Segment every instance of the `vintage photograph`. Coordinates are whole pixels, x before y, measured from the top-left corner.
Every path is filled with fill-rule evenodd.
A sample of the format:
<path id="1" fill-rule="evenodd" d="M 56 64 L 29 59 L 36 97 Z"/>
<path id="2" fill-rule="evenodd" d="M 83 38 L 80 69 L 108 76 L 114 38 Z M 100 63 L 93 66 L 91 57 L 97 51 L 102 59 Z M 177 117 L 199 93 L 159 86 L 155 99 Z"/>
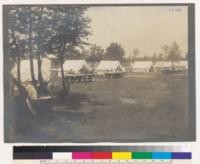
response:
<path id="1" fill-rule="evenodd" d="M 4 79 L 4 136 L 5 142 L 106 142 L 132 142 L 195 141 L 195 55 L 194 4 L 186 4 L 106 5 L 41 5 L 3 5 Z"/>

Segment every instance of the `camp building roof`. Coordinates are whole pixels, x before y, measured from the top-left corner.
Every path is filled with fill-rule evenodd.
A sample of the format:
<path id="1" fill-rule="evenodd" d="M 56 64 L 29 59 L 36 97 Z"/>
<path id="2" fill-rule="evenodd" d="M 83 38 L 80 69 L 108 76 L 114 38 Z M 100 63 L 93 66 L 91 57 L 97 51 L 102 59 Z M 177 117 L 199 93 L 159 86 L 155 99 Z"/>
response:
<path id="1" fill-rule="evenodd" d="M 119 61 L 104 60 L 102 60 L 99 64 L 96 69 L 98 71 L 113 71 L 119 68 L 123 71 L 125 71 L 125 68 L 121 65 Z"/>
<path id="2" fill-rule="evenodd" d="M 137 61 L 133 63 L 132 62 L 131 66 L 134 70 L 135 67 L 137 69 L 142 69 L 149 68 L 154 64 L 150 61 Z"/>
<path id="3" fill-rule="evenodd" d="M 167 67 L 172 67 L 172 65 L 171 61 L 157 61 L 154 66 L 155 67 L 162 67 L 160 68 Z"/>
<path id="4" fill-rule="evenodd" d="M 182 61 L 177 61 L 175 64 L 175 66 L 178 66 L 188 68 L 188 61 L 184 60 L 180 60 Z"/>
<path id="5" fill-rule="evenodd" d="M 87 64 L 85 60 L 66 60 L 63 65 L 64 71 L 68 72 L 79 73 L 80 70 L 84 68 L 88 70 L 88 71 L 91 70 L 91 69 L 88 64 Z"/>

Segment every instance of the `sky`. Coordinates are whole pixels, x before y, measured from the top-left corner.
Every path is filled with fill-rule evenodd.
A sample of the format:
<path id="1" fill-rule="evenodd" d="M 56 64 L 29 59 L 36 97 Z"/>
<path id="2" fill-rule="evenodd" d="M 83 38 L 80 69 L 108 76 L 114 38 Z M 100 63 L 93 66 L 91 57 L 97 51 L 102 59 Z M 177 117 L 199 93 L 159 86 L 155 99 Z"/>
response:
<path id="1" fill-rule="evenodd" d="M 182 51 L 183 57 L 187 51 L 188 30 L 187 19 L 187 7 L 183 6 L 142 6 L 118 6 L 102 7 L 90 7 L 86 13 L 91 19 L 90 28 L 91 26 L 92 35 L 89 36 L 89 43 L 96 44 L 106 49 L 111 42 L 117 42 L 121 44 L 125 50 L 127 56 L 133 55 L 133 50 L 137 48 L 140 52 L 140 56 L 151 56 L 155 53 L 162 52 L 161 47 L 166 44 L 170 44 L 175 41 L 179 44 Z"/>

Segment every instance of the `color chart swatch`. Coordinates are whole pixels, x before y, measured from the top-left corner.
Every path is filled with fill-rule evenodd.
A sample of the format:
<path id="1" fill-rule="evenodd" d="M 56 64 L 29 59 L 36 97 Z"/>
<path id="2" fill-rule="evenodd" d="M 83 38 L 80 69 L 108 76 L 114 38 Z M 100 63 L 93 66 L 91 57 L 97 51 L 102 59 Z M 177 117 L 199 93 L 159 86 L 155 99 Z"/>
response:
<path id="1" fill-rule="evenodd" d="M 100 160 L 98 159 L 107 160 L 136 160 L 141 159 L 164 160 L 187 160 L 192 158 L 192 153 L 188 150 L 184 148 L 180 147 L 175 147 L 177 148 L 171 147 L 151 147 L 153 151 L 150 151 L 149 147 L 143 148 L 143 151 L 140 146 L 138 147 L 109 147 L 99 147 L 99 149 L 92 147 L 76 147 L 76 149 L 73 147 L 19 147 L 14 147 L 13 155 L 13 159 L 15 160 L 20 159 L 30 159 L 35 160 L 39 159 L 54 160 Z"/>
<path id="2" fill-rule="evenodd" d="M 66 153 L 55 153 L 49 154 L 49 159 L 89 159 L 108 159 L 121 160 L 140 159 L 191 159 L 191 152 L 70 152 Z"/>

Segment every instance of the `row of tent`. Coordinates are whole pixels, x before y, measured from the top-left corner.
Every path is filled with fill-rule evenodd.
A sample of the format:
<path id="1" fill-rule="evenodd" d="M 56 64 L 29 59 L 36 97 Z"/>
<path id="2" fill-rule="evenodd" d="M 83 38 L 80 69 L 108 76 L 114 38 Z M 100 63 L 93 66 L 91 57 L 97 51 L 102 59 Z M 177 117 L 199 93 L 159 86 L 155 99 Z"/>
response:
<path id="1" fill-rule="evenodd" d="M 119 61 L 101 61 L 95 69 L 94 69 L 84 60 L 66 60 L 63 65 L 64 72 L 65 76 L 69 75 L 86 74 L 91 74 L 95 73 L 99 74 L 103 74 L 107 72 L 111 73 L 124 72 L 126 71 L 124 67 L 121 65 Z M 51 75 L 53 72 L 57 74 L 59 78 L 60 76 L 61 78 L 61 68 L 58 68 L 52 67 L 53 64 L 51 59 L 47 58 L 43 58 L 42 61 L 42 65 L 41 67 L 43 79 L 46 81 L 48 81 L 51 79 Z M 22 60 L 20 65 L 21 65 L 20 71 L 21 73 L 21 81 L 24 82 L 30 82 L 31 80 L 30 65 L 30 61 L 27 59 L 23 59 L 25 60 Z M 38 66 L 37 59 L 33 59 L 33 63 L 34 69 L 35 79 L 38 80 Z M 16 79 L 17 79 L 17 65 L 16 65 L 12 68 L 11 72 L 12 76 Z"/>
<path id="2" fill-rule="evenodd" d="M 88 63 L 84 60 L 68 60 L 64 63 L 63 67 L 66 74 L 82 74 L 92 72 L 94 72 L 98 74 L 111 73 L 116 73 L 125 72 L 127 71 L 127 67 L 123 67 L 121 63 L 118 61 L 103 60 L 93 69 L 90 67 Z M 157 72 L 165 70 L 172 70 L 172 62 L 170 61 L 158 61 L 154 63 L 150 61 L 137 61 L 135 62 L 130 64 L 131 73 L 132 72 Z M 188 62 L 184 60 L 185 61 L 178 61 L 173 63 L 175 70 L 184 70 L 188 69 Z M 60 71 L 60 69 L 57 70 Z"/>
<path id="3" fill-rule="evenodd" d="M 154 63 L 150 61 L 137 61 L 133 63 L 132 63 L 130 67 L 132 72 L 158 72 L 166 70 L 172 70 L 172 62 L 170 61 L 158 61 Z M 181 70 L 187 70 L 188 68 L 188 62 L 185 60 L 181 60 L 183 61 L 177 61 L 173 63 L 174 68 L 176 71 Z"/>
<path id="4" fill-rule="evenodd" d="M 166 70 L 166 69 L 170 70 L 172 67 L 172 63 L 169 61 L 159 61 L 155 63 L 154 63 L 150 61 L 137 61 L 131 64 L 130 67 L 123 67 L 119 61 L 109 61 L 104 60 L 99 63 L 96 68 L 94 68 L 90 67 L 88 63 L 84 60 L 66 60 L 63 65 L 64 71 L 65 76 L 69 75 L 82 74 L 89 74 L 93 73 L 97 74 L 114 73 L 121 73 L 126 72 L 128 68 L 131 69 L 131 72 L 149 72 Z M 61 68 L 54 68 L 52 65 L 53 60 L 48 58 L 43 58 L 42 60 L 42 64 L 41 68 L 43 77 L 45 81 L 50 81 L 52 72 L 57 72 L 57 75 L 61 77 Z M 22 82 L 31 81 L 30 66 L 30 61 L 27 59 L 21 61 L 21 80 Z M 188 68 L 188 64 L 187 61 L 179 61 L 175 63 L 174 64 L 176 70 L 183 70 Z M 37 80 L 38 76 L 38 72 L 37 61 L 36 59 L 33 60 L 34 68 L 34 72 L 36 80 Z M 17 79 L 17 67 L 16 65 L 12 68 L 11 73 L 15 79 L 16 77 Z"/>

